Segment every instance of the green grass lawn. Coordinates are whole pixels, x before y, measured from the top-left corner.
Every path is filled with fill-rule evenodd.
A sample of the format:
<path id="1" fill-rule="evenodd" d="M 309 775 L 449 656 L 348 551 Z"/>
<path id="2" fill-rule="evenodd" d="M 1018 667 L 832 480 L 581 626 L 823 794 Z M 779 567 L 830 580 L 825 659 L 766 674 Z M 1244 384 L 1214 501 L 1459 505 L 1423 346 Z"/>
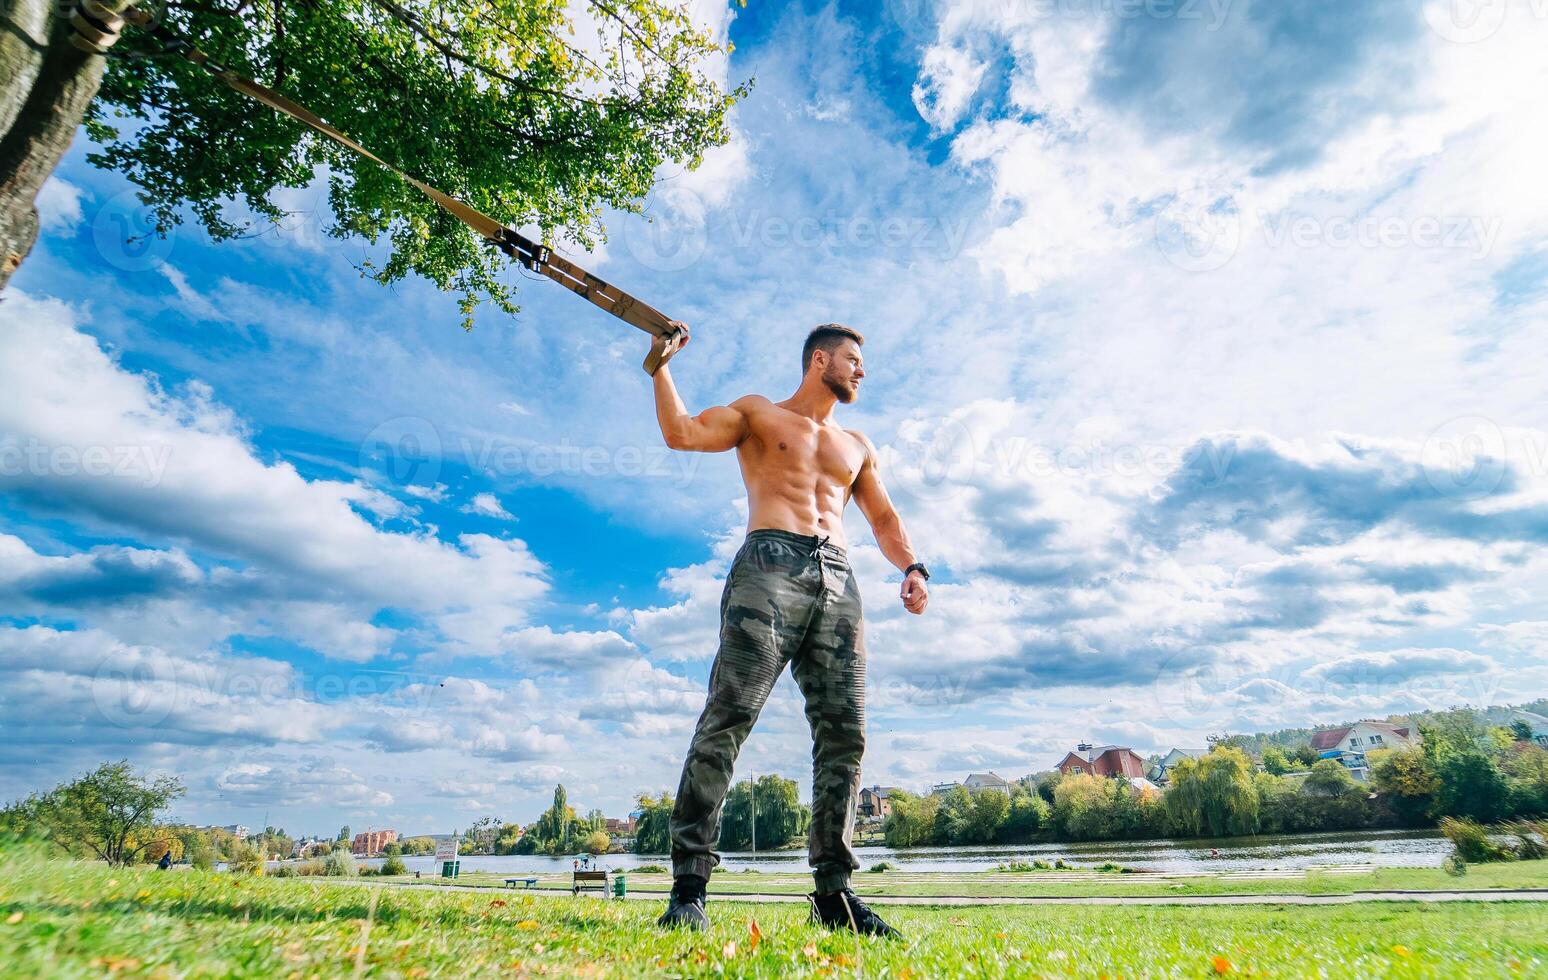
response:
<path id="1" fill-rule="evenodd" d="M 1436 868 L 1382 868 L 1365 874 L 1329 874 L 1313 871 L 1305 879 L 1227 880 L 1208 878 L 1169 879 L 1159 875 L 1084 872 L 1030 873 L 972 872 L 928 874 L 858 872 L 853 879 L 856 892 L 864 896 L 906 896 L 961 895 L 981 897 L 1038 897 L 1212 895 L 1335 895 L 1366 891 L 1548 888 L 1548 860 L 1471 865 L 1467 875 L 1455 878 Z M 800 873 L 723 872 L 714 875 L 710 885 L 711 894 L 803 894 L 811 890 L 811 876 Z M 627 873 L 630 891 L 669 891 L 670 875 Z M 473 872 L 463 874 L 454 882 L 459 885 L 504 888 L 504 874 Z M 565 873 L 538 875 L 540 889 L 569 891 L 570 875 Z M 385 880 L 423 884 L 450 884 L 452 880 L 408 875 Z"/>
<path id="2" fill-rule="evenodd" d="M 567 976 L 709 975 L 764 976 L 841 974 L 890 977 L 1072 975 L 1212 976 L 1219 973 L 1353 977 L 1548 976 L 1548 902 L 1431 905 L 1375 904 L 1328 908 L 1261 905 L 1220 908 L 1084 907 L 888 908 L 888 917 L 910 937 L 903 943 L 857 939 L 808 926 L 801 906 L 711 901 L 715 927 L 706 934 L 664 933 L 652 927 L 658 904 L 583 898 L 330 885 L 304 879 L 258 879 L 192 871 L 116 870 L 93 864 L 51 863 L 13 854 L 0 856 L 0 973 L 12 976 L 326 976 L 355 973 L 412 977 L 539 973 Z"/>

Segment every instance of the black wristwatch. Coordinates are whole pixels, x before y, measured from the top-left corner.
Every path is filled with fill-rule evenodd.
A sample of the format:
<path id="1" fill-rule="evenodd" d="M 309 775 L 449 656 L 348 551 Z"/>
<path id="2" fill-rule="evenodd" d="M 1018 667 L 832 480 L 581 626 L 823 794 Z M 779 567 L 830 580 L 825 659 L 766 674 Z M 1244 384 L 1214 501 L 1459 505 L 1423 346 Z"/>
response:
<path id="1" fill-rule="evenodd" d="M 913 572 L 918 571 L 927 582 L 930 578 L 930 574 L 924 563 L 916 562 L 907 567 L 904 571 L 905 579 Z"/>

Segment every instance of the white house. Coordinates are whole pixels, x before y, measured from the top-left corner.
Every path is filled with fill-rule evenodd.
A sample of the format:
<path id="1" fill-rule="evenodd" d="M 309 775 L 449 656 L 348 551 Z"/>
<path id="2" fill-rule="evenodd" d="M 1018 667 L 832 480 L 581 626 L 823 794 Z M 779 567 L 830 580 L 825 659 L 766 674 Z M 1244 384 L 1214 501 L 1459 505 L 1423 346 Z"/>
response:
<path id="1" fill-rule="evenodd" d="M 1512 712 L 1512 722 L 1525 722 L 1531 729 L 1531 740 L 1541 746 L 1548 747 L 1548 717 L 1528 711 L 1517 709 Z"/>
<path id="2" fill-rule="evenodd" d="M 1011 791 L 1009 781 L 991 771 L 986 773 L 976 773 L 968 775 L 962 785 L 969 790 L 992 789 L 1010 795 Z"/>
<path id="3" fill-rule="evenodd" d="M 1366 782 L 1369 772 L 1366 757 L 1367 752 L 1383 749 L 1397 749 L 1415 747 L 1421 744 L 1422 738 L 1409 728 L 1395 726 L 1388 723 L 1365 720 L 1351 725 L 1321 730 L 1314 733 L 1310 745 L 1323 758 L 1333 758 L 1350 770 L 1350 774 L 1358 781 Z"/>
<path id="4" fill-rule="evenodd" d="M 1208 749 L 1182 749 L 1174 747 L 1150 772 L 1150 779 L 1157 783 L 1164 784 L 1169 781 L 1169 772 L 1182 760 L 1188 758 L 1198 759 L 1207 754 Z"/>
<path id="5" fill-rule="evenodd" d="M 1311 747 L 1319 753 L 1337 752 L 1361 755 L 1377 749 L 1394 749 L 1414 747 L 1420 744 L 1421 738 L 1408 727 L 1398 727 L 1387 723 L 1374 721 L 1360 721 L 1353 725 L 1322 730 L 1314 733 L 1311 740 Z"/>

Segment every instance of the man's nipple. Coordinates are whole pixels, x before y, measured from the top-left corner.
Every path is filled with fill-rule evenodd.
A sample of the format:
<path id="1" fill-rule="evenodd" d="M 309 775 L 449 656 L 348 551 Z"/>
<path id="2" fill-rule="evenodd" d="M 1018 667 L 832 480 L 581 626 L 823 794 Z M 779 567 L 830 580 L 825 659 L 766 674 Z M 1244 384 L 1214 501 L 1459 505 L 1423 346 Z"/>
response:
<path id="1" fill-rule="evenodd" d="M 787 450 L 787 445 L 783 442 L 779 442 L 778 446 L 781 451 Z"/>

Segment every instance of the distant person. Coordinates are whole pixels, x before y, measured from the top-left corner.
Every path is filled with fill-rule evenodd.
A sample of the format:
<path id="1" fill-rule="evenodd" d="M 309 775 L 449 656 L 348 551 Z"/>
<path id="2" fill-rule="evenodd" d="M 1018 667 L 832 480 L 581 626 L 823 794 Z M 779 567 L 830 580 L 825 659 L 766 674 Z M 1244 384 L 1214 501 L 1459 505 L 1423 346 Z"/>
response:
<path id="1" fill-rule="evenodd" d="M 788 666 L 802 695 L 813 741 L 813 787 L 808 851 L 814 877 L 813 919 L 825 926 L 893 937 L 899 934 L 856 897 L 849 882 L 859 863 L 851 845 L 863 755 L 866 656 L 861 598 L 847 548 L 843 512 L 852 498 L 870 525 L 880 552 L 901 572 L 900 603 L 912 615 L 926 611 L 929 573 L 916 556 L 881 479 L 878 453 L 868 438 L 835 419 L 835 406 L 855 402 L 864 375 L 860 333 L 838 323 L 812 329 L 801 351 L 802 378 L 794 395 L 780 402 L 752 394 L 693 416 L 684 406 L 665 363 L 653 375 L 658 424 L 669 448 L 710 453 L 735 450 L 748 497 L 748 533 L 728 572 L 720 604 L 719 648 L 709 674 L 707 699 L 692 736 L 669 824 L 674 884 L 661 925 L 704 929 L 710 924 L 704 908 L 707 883 L 721 856 L 716 852 L 722 812 L 736 758 L 778 678 Z"/>
<path id="2" fill-rule="evenodd" d="M 171 869 L 173 863 L 169 850 L 163 854 L 158 863 L 159 870 L 166 871 Z"/>

